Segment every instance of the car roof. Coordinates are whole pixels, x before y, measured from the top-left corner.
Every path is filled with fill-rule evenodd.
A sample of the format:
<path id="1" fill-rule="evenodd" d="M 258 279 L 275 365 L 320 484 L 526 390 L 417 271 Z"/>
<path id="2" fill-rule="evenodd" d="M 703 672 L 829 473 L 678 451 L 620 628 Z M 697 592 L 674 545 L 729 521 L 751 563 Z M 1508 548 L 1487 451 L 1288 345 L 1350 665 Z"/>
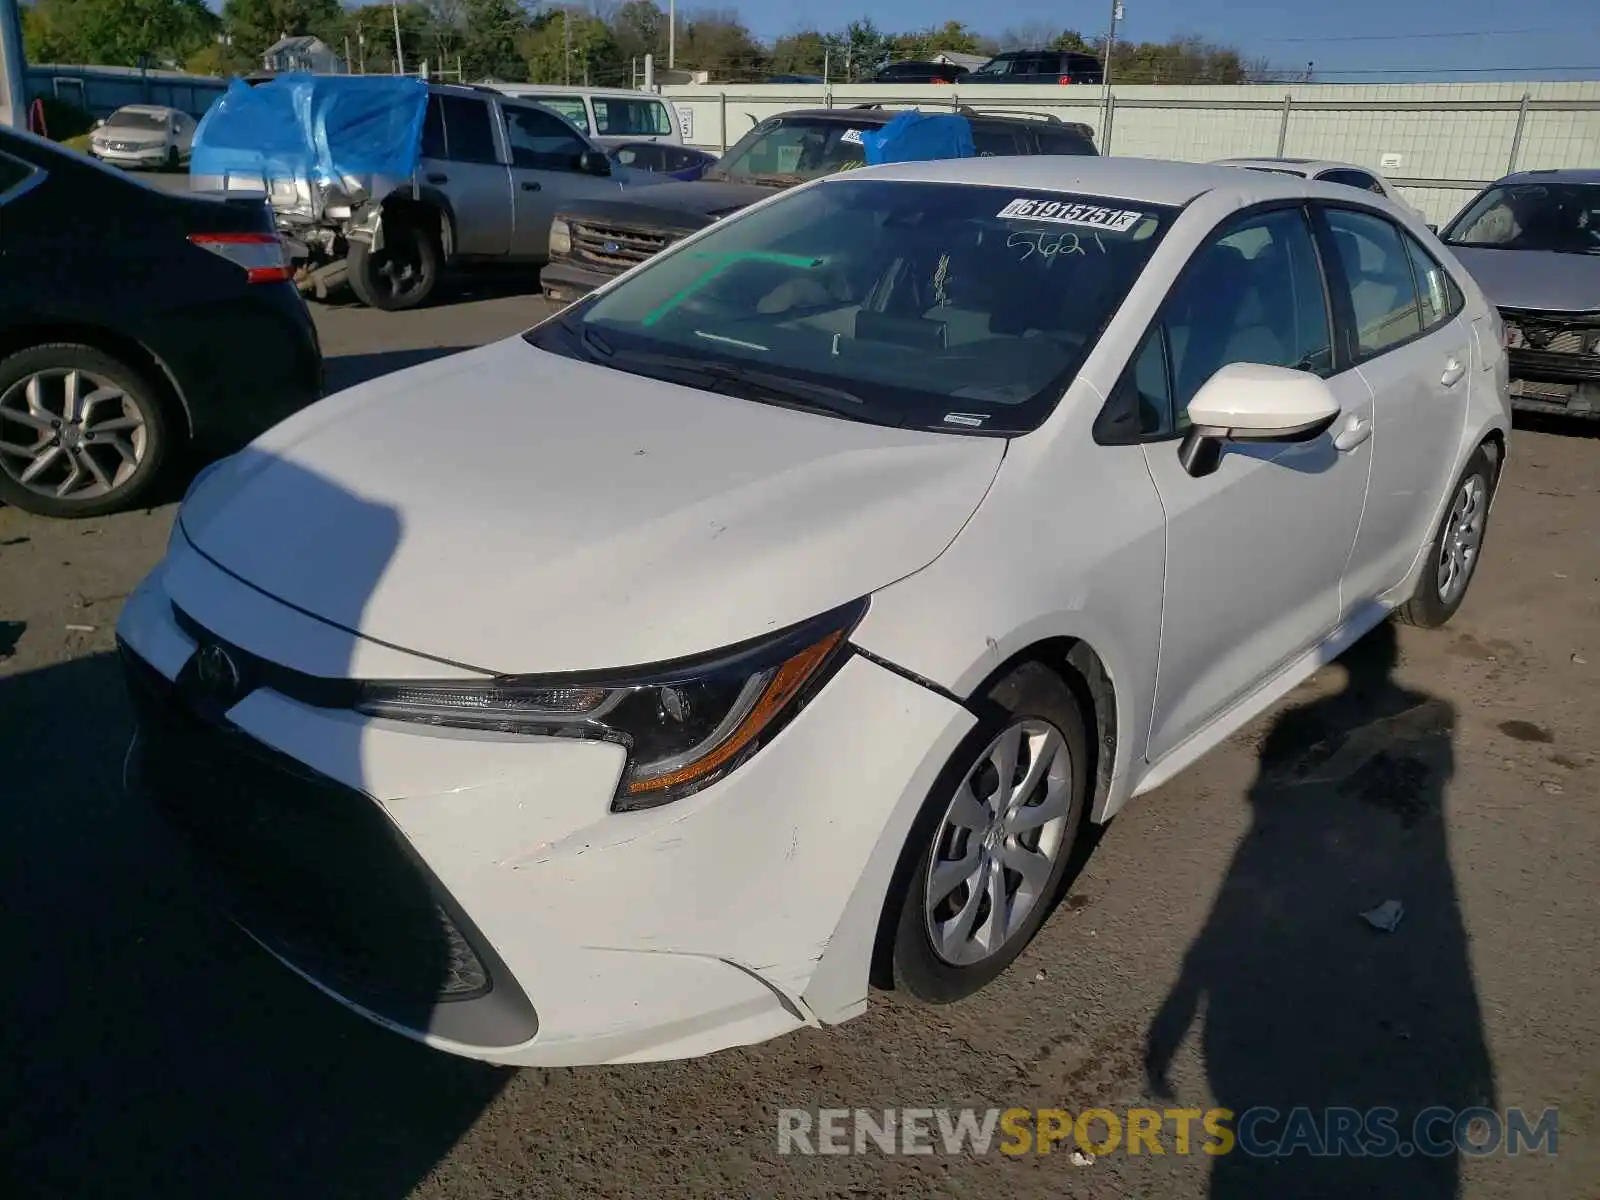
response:
<path id="1" fill-rule="evenodd" d="M 1508 175 L 1496 182 L 1503 184 L 1515 184 L 1549 182 L 1589 184 L 1600 184 L 1600 168 L 1554 168 L 1521 171 Z"/>
<path id="2" fill-rule="evenodd" d="M 1242 194 L 1244 203 L 1306 196 L 1308 188 L 1327 187 L 1293 177 L 1241 171 L 1231 166 L 1169 162 L 1151 159 L 1058 155 L 1004 156 L 922 161 L 864 168 L 877 177 L 907 181 L 951 183 L 1096 195 L 1177 208 L 1212 190 L 1223 188 Z"/>
<path id="3" fill-rule="evenodd" d="M 554 96 L 585 95 L 603 98 L 622 98 L 660 100 L 660 96 L 654 93 L 631 89 L 599 87 L 588 87 L 580 85 L 565 86 L 550 84 L 529 84 L 506 83 L 477 85 L 515 96 L 531 96 L 550 95 Z"/>
<path id="4" fill-rule="evenodd" d="M 874 104 L 844 108 L 795 109 L 776 114 L 772 118 L 797 118 L 827 120 L 858 125 L 867 124 L 886 124 L 902 113 L 913 109 L 890 109 Z M 955 115 L 964 115 L 973 123 L 981 124 L 998 122 L 1010 125 L 1025 124 L 1034 128 L 1056 130 L 1079 136 L 1083 135 L 1082 129 L 1075 124 L 1050 120 L 1036 113 L 970 109 L 958 111 Z M 951 115 L 934 110 L 925 115 Z"/>
<path id="5" fill-rule="evenodd" d="M 1217 159 L 1213 165 L 1224 165 L 1232 167 L 1303 168 L 1302 174 L 1309 176 L 1328 169 L 1358 170 L 1370 175 L 1377 175 L 1372 169 L 1358 164 L 1339 161 L 1289 157 L 1259 156 Z"/>

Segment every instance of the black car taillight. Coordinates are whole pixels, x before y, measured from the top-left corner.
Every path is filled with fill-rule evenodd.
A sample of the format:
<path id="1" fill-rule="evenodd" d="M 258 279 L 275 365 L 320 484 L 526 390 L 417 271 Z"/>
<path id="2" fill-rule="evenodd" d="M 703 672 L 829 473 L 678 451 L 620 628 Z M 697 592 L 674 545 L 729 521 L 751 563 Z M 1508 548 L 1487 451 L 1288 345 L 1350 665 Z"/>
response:
<path id="1" fill-rule="evenodd" d="M 216 233 L 189 235 L 189 240 L 194 244 L 230 261 L 245 271 L 249 283 L 274 283 L 291 280 L 293 273 L 288 253 L 281 237 L 275 233 Z"/>

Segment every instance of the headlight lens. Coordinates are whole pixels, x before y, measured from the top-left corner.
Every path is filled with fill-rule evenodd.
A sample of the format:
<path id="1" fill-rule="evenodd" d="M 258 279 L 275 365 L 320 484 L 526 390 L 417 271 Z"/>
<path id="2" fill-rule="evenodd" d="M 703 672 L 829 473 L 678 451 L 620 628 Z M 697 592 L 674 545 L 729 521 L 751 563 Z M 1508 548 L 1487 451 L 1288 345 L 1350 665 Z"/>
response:
<path id="1" fill-rule="evenodd" d="M 552 219 L 549 242 L 549 254 L 554 255 L 569 255 L 571 251 L 571 232 L 569 224 L 560 218 Z"/>
<path id="2" fill-rule="evenodd" d="M 847 638 L 867 607 L 864 599 L 760 641 L 695 660 L 603 675 L 538 678 L 505 677 L 486 684 L 464 683 L 369 682 L 362 685 L 356 709 L 368 715 L 444 726 L 611 741 L 625 746 L 629 757 L 612 804 L 616 812 L 648 808 L 690 795 L 727 775 L 775 735 L 826 681 L 848 653 Z"/>

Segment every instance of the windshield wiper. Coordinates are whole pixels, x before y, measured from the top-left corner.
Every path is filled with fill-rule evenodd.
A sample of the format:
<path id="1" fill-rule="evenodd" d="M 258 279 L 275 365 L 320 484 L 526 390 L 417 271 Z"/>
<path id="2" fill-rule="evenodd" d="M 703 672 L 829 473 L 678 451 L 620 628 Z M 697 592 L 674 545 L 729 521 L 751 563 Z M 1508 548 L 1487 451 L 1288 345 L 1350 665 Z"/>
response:
<path id="1" fill-rule="evenodd" d="M 744 398 L 833 415 L 856 417 L 856 410 L 867 402 L 861 397 L 844 389 L 789 378 L 763 369 L 743 366 L 721 360 L 711 361 L 646 351 L 607 348 L 599 352 L 610 364 L 620 366 L 624 362 L 646 369 L 640 372 L 673 382 L 687 382 L 671 375 L 685 376 L 694 381 L 691 385 L 714 391 L 733 385 Z M 583 337 L 591 348 L 600 349 L 587 331 Z"/>

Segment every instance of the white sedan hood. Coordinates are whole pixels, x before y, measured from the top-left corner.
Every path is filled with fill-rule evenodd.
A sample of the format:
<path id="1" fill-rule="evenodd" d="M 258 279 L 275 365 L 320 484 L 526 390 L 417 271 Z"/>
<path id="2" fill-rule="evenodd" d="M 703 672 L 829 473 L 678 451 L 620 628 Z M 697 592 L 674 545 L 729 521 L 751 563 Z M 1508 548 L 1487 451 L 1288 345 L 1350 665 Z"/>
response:
<path id="1" fill-rule="evenodd" d="M 906 431 L 784 409 L 661 382 L 555 356 L 515 338 L 371 382 L 324 401 L 281 424 L 203 479 L 181 511 L 182 531 L 201 552 L 241 580 L 314 616 L 403 649 L 497 673 L 555 672 L 639 665 L 718 649 L 816 615 L 919 570 L 940 555 L 982 500 L 1005 453 L 1000 439 Z"/>

